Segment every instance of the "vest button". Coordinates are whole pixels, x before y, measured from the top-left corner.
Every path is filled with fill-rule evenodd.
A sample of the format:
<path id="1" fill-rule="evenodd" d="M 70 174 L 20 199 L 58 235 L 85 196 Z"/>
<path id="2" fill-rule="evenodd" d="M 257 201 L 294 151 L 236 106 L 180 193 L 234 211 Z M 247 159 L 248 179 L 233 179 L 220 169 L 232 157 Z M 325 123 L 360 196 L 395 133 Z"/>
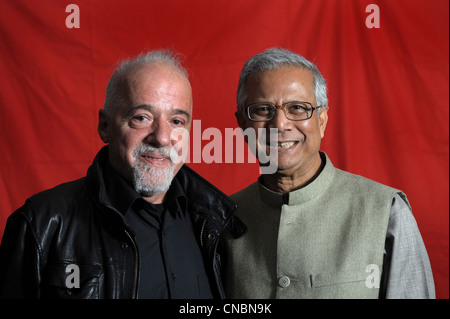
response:
<path id="1" fill-rule="evenodd" d="M 278 283 L 280 287 L 285 288 L 289 286 L 290 284 L 290 278 L 286 276 L 283 276 L 278 279 Z"/>

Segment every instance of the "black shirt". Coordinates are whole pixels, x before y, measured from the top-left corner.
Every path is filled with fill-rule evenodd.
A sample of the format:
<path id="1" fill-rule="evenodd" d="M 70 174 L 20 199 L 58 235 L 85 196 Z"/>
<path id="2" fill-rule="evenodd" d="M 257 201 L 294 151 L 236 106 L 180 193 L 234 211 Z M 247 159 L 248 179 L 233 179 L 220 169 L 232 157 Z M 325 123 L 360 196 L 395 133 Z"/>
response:
<path id="1" fill-rule="evenodd" d="M 140 196 L 133 188 L 108 162 L 104 170 L 104 177 L 108 196 L 113 206 L 122 213 L 124 221 L 133 234 L 137 245 L 140 259 L 137 297 L 146 299 L 165 298 L 183 299 L 212 298 L 212 294 L 206 273 L 199 245 L 195 237 L 191 219 L 187 210 L 187 198 L 178 181 L 174 179 L 163 204 L 152 204 Z"/>

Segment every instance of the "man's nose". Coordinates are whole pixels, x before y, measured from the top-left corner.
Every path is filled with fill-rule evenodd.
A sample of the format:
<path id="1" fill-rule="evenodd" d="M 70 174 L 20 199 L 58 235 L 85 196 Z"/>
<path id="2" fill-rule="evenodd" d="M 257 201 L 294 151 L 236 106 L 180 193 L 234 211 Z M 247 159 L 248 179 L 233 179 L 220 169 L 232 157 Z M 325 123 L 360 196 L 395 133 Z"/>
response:
<path id="1" fill-rule="evenodd" d="M 154 121 L 151 132 L 148 135 L 146 139 L 147 143 L 151 145 L 156 147 L 160 147 L 169 146 L 171 143 L 171 134 L 172 128 L 168 122 L 164 119 L 161 118 L 155 121 Z"/>
<path id="2" fill-rule="evenodd" d="M 270 122 L 269 123 L 269 127 L 272 128 L 277 128 L 279 132 L 280 131 L 289 130 L 291 129 L 293 125 L 293 121 L 288 119 L 283 108 L 276 108 L 274 116 Z"/>

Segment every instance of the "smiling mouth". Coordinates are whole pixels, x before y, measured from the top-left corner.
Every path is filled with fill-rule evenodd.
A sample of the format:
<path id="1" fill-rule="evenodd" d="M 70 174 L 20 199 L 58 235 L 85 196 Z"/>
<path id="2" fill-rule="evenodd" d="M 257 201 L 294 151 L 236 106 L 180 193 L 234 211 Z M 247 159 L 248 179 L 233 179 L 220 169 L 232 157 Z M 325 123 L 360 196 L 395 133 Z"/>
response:
<path id="1" fill-rule="evenodd" d="M 166 165 L 166 164 L 171 162 L 171 158 L 163 155 L 155 154 L 156 155 L 150 154 L 142 154 L 140 157 L 148 164 L 153 165 L 151 166 L 160 165 Z"/>
<path id="2" fill-rule="evenodd" d="M 161 161 L 168 159 L 170 158 L 162 157 L 163 158 L 158 157 L 146 156 L 142 156 L 143 158 L 148 159 L 154 160 Z"/>
<path id="3" fill-rule="evenodd" d="M 299 142 L 295 142 L 293 141 L 291 142 L 279 142 L 278 145 L 279 148 L 286 149 L 290 148 Z"/>
<path id="4" fill-rule="evenodd" d="M 142 154 L 141 156 L 145 158 L 157 159 L 158 160 L 169 159 L 169 157 L 161 154 L 160 155 L 156 154 L 146 153 L 148 154 Z"/>
<path id="5" fill-rule="evenodd" d="M 279 151 L 287 151 L 291 150 L 295 148 L 299 142 L 300 141 L 285 141 L 287 142 L 282 142 L 274 143 L 270 145 L 268 144 L 267 146 L 271 148 L 273 148 Z"/>
<path id="6" fill-rule="evenodd" d="M 295 148 L 299 142 L 300 141 L 294 141 L 278 142 L 272 141 L 271 143 L 267 143 L 267 147 L 274 150 L 275 151 L 280 152 L 285 151 L 289 151 Z"/>

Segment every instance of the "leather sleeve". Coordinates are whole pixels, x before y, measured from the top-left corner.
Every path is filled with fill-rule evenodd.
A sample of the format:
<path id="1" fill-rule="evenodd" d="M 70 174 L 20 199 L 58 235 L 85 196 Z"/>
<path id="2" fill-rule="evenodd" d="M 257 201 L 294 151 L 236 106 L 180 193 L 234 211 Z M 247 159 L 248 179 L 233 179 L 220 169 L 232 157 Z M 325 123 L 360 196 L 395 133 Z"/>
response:
<path id="1" fill-rule="evenodd" d="M 32 228 L 25 212 L 27 211 L 27 203 L 10 216 L 8 219 L 3 237 L 0 247 L 0 298 L 5 299 L 22 298 L 40 298 L 39 290 L 41 261 L 40 249 L 35 232 Z"/>

